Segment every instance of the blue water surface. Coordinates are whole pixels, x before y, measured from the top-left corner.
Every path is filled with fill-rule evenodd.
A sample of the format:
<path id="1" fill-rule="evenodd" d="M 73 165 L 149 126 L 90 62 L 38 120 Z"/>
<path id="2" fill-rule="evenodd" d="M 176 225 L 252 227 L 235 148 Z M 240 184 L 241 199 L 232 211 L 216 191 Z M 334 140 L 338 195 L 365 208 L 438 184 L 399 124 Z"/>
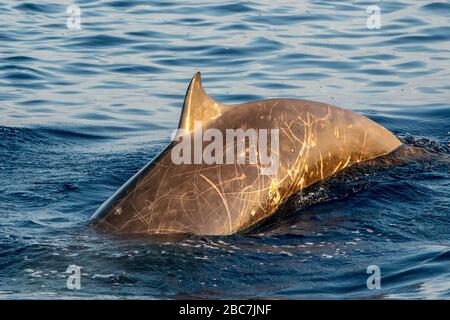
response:
<path id="1" fill-rule="evenodd" d="M 450 298 L 450 138 L 450 3 L 446 1 L 332 1 L 328 0 L 288 1 L 187 1 L 159 0 L 61 1 L 40 0 L 0 2 L 0 298 L 140 298 L 151 299 L 196 298 L 346 298 Z M 181 239 L 117 239 L 90 229 L 86 221 L 109 195 L 165 147 L 177 125 L 188 82 L 196 71 L 202 71 L 205 89 L 217 100 L 228 104 L 275 97 L 306 98 L 349 108 L 379 122 L 407 143 L 430 153 L 433 157 L 407 161 L 401 165 L 348 171 L 303 192 L 286 213 L 253 234 L 224 237 L 189 237 Z M 82 267 L 81 290 L 68 290 L 66 270 L 70 264 Z M 81 30 L 68 29 L 66 8 L 73 3 L 81 8 Z M 381 289 L 369 290 L 366 284 L 369 265 L 379 265 L 381 272 Z M 381 29 L 367 29 L 367 9 L 372 4 L 381 8 Z"/>

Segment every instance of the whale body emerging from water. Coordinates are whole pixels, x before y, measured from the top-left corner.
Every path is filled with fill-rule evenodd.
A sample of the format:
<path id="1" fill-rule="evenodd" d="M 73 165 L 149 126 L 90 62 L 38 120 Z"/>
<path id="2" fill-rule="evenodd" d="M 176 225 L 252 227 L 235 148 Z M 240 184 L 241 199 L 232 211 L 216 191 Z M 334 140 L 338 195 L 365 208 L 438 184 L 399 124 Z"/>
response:
<path id="1" fill-rule="evenodd" d="M 178 128 L 185 133 L 173 141 L 157 156 L 136 174 L 101 206 L 91 218 L 95 226 L 113 233 L 146 235 L 163 234 L 228 235 L 250 228 L 258 222 L 273 215 L 283 202 L 303 188 L 324 179 L 349 166 L 385 155 L 399 147 L 401 143 L 394 135 L 382 126 L 363 116 L 350 111 L 323 103 L 293 99 L 270 99 L 234 105 L 227 105 L 216 102 L 206 94 L 201 84 L 201 76 L 198 72 L 192 80 L 187 91 Z M 225 137 L 229 129 L 246 131 L 251 128 L 259 132 L 277 129 L 277 149 L 271 148 L 266 152 L 278 161 L 269 174 L 261 171 L 265 168 L 260 160 L 251 162 L 250 139 L 243 149 L 246 162 L 198 161 L 198 147 L 191 141 L 188 146 L 193 146 L 194 154 L 188 154 L 189 150 L 177 151 L 180 155 L 193 160 L 180 163 L 174 160 L 174 149 L 179 148 L 181 142 L 195 135 L 195 127 L 200 124 L 202 130 L 214 129 L 215 151 L 210 153 L 218 159 L 230 148 L 226 141 L 216 141 L 221 133 Z M 207 149 L 208 141 L 214 140 L 210 137 L 201 146 Z"/>

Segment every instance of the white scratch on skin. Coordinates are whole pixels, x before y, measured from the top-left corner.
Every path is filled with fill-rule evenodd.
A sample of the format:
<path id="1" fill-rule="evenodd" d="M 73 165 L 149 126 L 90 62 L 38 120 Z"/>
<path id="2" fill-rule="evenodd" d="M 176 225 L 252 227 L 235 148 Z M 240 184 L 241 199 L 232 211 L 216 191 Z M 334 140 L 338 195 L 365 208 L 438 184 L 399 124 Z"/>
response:
<path id="1" fill-rule="evenodd" d="M 220 197 L 223 202 L 226 209 L 228 215 L 229 225 L 229 233 L 231 233 L 232 232 L 232 228 L 231 215 L 228 205 L 225 199 L 219 189 L 215 186 L 213 182 L 210 181 L 207 177 L 202 174 L 199 175 L 208 182 L 216 191 Z"/>
<path id="2" fill-rule="evenodd" d="M 367 139 L 368 132 L 366 131 L 365 133 L 364 140 L 360 155 L 358 162 L 360 162 L 362 159 L 365 148 L 366 143 Z"/>

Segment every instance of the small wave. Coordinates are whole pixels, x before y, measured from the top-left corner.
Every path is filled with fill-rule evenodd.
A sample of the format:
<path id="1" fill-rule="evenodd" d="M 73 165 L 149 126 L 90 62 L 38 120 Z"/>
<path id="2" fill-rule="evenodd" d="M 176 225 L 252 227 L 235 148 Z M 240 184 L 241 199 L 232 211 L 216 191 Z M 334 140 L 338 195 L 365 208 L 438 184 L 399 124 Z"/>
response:
<path id="1" fill-rule="evenodd" d="M 131 39 L 126 38 L 117 36 L 108 35 L 100 34 L 100 35 L 81 37 L 82 38 L 77 38 L 71 41 L 71 46 L 79 47 L 84 48 L 99 48 L 118 47 L 131 44 L 135 42 Z"/>
<path id="2" fill-rule="evenodd" d="M 15 9 L 18 10 L 23 11 L 27 13 L 38 13 L 43 14 L 64 12 L 64 8 L 65 9 L 62 5 L 54 4 L 36 3 L 26 2 L 19 5 L 15 6 Z"/>
<path id="3" fill-rule="evenodd" d="M 402 142 L 407 145 L 426 150 L 427 151 L 444 155 L 449 155 L 450 153 L 450 144 L 447 144 L 435 141 L 430 139 L 418 137 L 411 135 L 406 134 L 400 137 Z"/>
<path id="4" fill-rule="evenodd" d="M 38 60 L 36 59 L 28 56 L 20 55 L 15 55 L 11 56 L 4 58 L 4 60 L 12 62 L 34 62 Z"/>
<path id="5" fill-rule="evenodd" d="M 115 66 L 111 68 L 111 71 L 116 72 L 128 74 L 156 74 L 164 72 L 165 70 L 161 68 L 153 66 L 137 65 L 126 65 L 122 66 Z"/>
<path id="6" fill-rule="evenodd" d="M 449 16 L 450 16 L 450 3 L 442 2 L 435 2 L 433 3 L 427 4 L 422 6 L 421 8 L 422 10 L 431 12 L 438 15 Z"/>
<path id="7" fill-rule="evenodd" d="M 111 138 L 106 135 L 87 133 L 78 131 L 59 128 L 47 128 L 37 127 L 33 128 L 15 127 L 8 127 L 0 126 L 0 146 L 7 148 L 4 150 L 13 150 L 17 148 L 22 148 L 34 150 L 41 145 L 52 145 L 74 143 L 80 143 L 84 141 L 95 141 L 109 139 Z"/>

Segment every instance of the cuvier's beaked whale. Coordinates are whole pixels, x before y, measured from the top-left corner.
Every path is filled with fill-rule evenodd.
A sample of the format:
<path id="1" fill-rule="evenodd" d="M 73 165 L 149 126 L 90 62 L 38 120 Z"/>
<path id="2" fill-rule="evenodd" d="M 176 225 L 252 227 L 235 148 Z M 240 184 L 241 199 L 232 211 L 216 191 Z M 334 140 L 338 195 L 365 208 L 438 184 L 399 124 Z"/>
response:
<path id="1" fill-rule="evenodd" d="M 401 145 L 400 141 L 384 127 L 363 116 L 350 111 L 323 103 L 293 99 L 270 99 L 234 105 L 220 104 L 208 96 L 202 88 L 200 72 L 192 79 L 186 94 L 179 127 L 193 136 L 195 122 L 201 121 L 203 129 L 214 128 L 225 134 L 226 129 L 279 129 L 278 169 L 273 175 L 261 174 L 261 164 L 222 164 L 190 163 L 174 164 L 170 151 L 178 144 L 173 140 L 166 149 L 136 174 L 99 208 L 92 218 L 94 225 L 114 233 L 147 235 L 183 233 L 201 235 L 229 235 L 246 229 L 274 214 L 283 202 L 298 191 L 343 169 L 356 163 L 372 159 L 389 153 Z"/>

